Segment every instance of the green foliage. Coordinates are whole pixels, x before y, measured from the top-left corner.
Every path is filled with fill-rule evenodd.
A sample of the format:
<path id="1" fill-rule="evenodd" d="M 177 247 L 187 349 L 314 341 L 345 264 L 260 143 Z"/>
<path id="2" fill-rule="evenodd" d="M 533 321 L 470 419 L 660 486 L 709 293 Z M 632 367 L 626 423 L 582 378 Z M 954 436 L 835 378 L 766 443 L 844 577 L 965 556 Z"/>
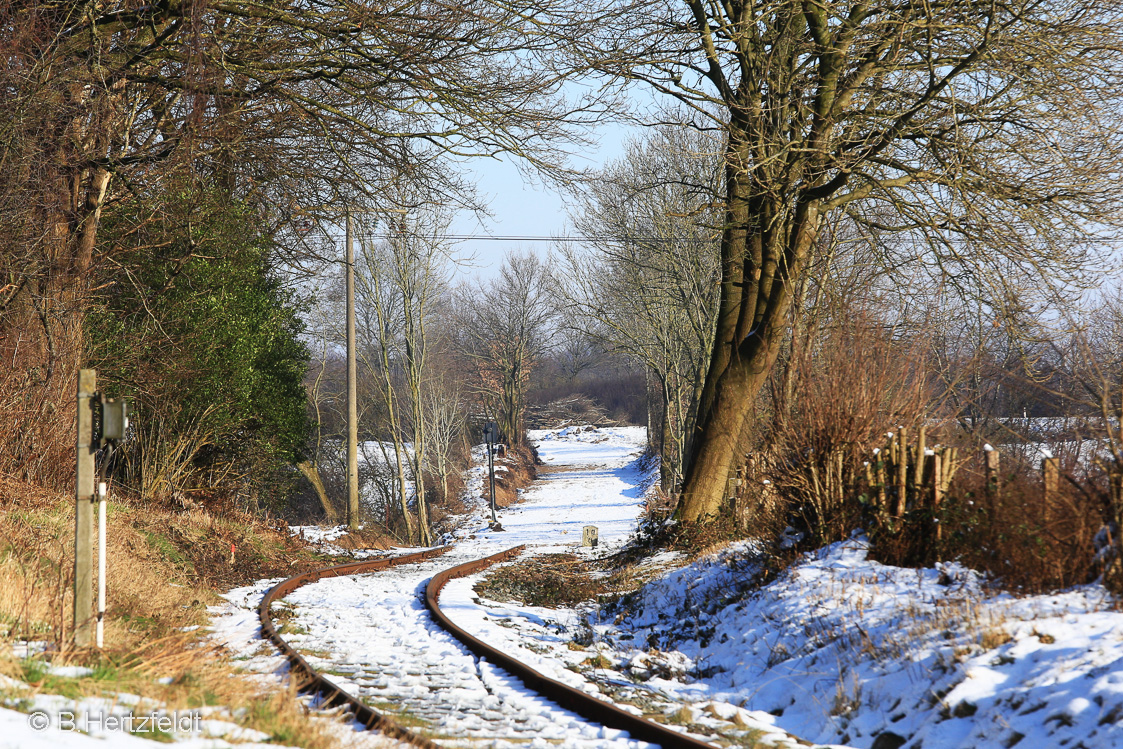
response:
<path id="1" fill-rule="evenodd" d="M 270 469 L 299 459 L 307 432 L 303 381 L 308 355 L 299 337 L 302 327 L 293 295 L 283 287 L 270 268 L 272 243 L 250 209 L 219 194 L 187 190 L 161 202 L 159 211 L 151 211 L 151 195 L 132 210 L 118 210 L 102 232 L 114 246 L 112 265 L 102 267 L 102 289 L 85 327 L 91 366 L 98 369 L 102 390 L 132 398 L 138 436 L 128 463 L 140 485 L 154 493 L 186 487 L 199 470 L 210 470 L 212 476 L 266 476 Z M 178 461 L 192 470 L 166 465 Z M 155 481 L 157 472 L 167 480 Z"/>

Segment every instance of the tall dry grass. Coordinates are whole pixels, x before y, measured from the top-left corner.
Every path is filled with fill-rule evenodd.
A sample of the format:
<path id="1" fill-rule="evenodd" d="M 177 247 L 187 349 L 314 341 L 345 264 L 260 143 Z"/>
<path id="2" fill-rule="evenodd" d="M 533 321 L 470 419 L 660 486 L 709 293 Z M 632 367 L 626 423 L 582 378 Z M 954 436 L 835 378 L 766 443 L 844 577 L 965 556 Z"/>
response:
<path id="1" fill-rule="evenodd" d="M 68 650 L 73 616 L 74 502 L 69 495 L 53 492 L 9 476 L 0 476 L 0 502 L 5 510 L 0 516 L 0 612 L 6 626 L 0 633 L 9 638 L 49 640 L 57 652 Z M 160 507 L 116 500 L 109 503 L 107 543 L 107 588 L 112 591 L 106 625 L 106 640 L 134 650 L 150 639 L 164 637 L 181 627 L 205 623 L 205 605 L 217 601 L 215 595 L 182 564 L 167 536 L 177 520 L 174 514 Z"/>
<path id="2" fill-rule="evenodd" d="M 73 462 L 77 360 L 70 347 L 57 337 L 44 337 L 41 333 L 43 326 L 29 320 L 28 327 L 17 325 L 0 325 L 0 424 L 0 472 L 56 489 L 64 489 L 73 478 L 67 466 Z"/>
<path id="3" fill-rule="evenodd" d="M 225 719 L 265 732 L 281 743 L 319 749 L 339 745 L 339 728 L 311 720 L 289 684 L 263 690 L 262 684 L 236 678 L 238 662 L 204 636 L 208 606 L 221 601 L 215 591 L 267 577 L 327 564 L 262 518 L 243 513 L 214 514 L 201 507 L 187 512 L 156 502 L 144 502 L 124 496 L 111 499 L 108 527 L 108 602 L 104 649 L 77 649 L 71 644 L 74 515 L 73 497 L 0 473 L 0 672 L 30 685 L 22 690 L 6 690 L 4 696 L 18 699 L 39 693 L 78 696 L 127 692 L 158 701 L 170 710 L 211 705 L 226 706 L 231 714 Z M 89 666 L 94 673 L 77 679 L 49 676 L 47 663 Z M 14 657 L 13 646 L 21 641 L 45 642 L 45 654 L 31 660 Z M 230 559 L 231 538 L 237 546 L 235 560 Z"/>

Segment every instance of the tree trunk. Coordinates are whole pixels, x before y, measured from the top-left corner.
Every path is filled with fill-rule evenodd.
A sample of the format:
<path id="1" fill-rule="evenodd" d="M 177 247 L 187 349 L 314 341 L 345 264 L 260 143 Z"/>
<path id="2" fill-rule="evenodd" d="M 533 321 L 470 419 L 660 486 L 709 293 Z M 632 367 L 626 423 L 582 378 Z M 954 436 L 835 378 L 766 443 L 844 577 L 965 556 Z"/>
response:
<path id="1" fill-rule="evenodd" d="M 297 467 L 312 485 L 317 494 L 325 513 L 328 522 L 334 525 L 338 522 L 338 515 L 327 494 L 326 490 L 319 473 L 317 464 L 311 461 L 307 461 L 298 462 Z"/>
<path id="2" fill-rule="evenodd" d="M 678 519 L 693 523 L 704 522 L 717 516 L 723 502 L 728 480 L 737 463 L 742 431 L 758 394 L 768 379 L 773 364 L 778 355 L 784 329 L 777 326 L 761 332 L 746 343 L 755 343 L 731 363 L 719 377 L 714 390 L 713 405 L 695 440 L 694 456 L 684 482 L 684 488 L 676 515 Z"/>
<path id="3" fill-rule="evenodd" d="M 413 468 L 415 476 L 415 496 L 417 504 L 418 520 L 418 545 L 423 546 L 430 546 L 432 542 L 432 537 L 429 518 L 426 492 L 422 474 L 422 459 L 415 446 L 414 464 Z"/>
<path id="4" fill-rule="evenodd" d="M 721 241 L 722 279 L 713 351 L 703 390 L 691 455 L 675 517 L 691 523 L 705 522 L 717 516 L 724 500 L 728 480 L 740 464 L 742 439 L 757 396 L 768 379 L 779 354 L 792 298 L 792 286 L 801 278 L 811 246 L 817 237 L 820 220 L 817 203 L 809 199 L 789 206 L 768 198 L 766 190 L 754 183 L 749 166 L 756 162 L 747 145 L 746 132 L 731 122 L 726 151 L 727 177 L 726 224 Z"/>

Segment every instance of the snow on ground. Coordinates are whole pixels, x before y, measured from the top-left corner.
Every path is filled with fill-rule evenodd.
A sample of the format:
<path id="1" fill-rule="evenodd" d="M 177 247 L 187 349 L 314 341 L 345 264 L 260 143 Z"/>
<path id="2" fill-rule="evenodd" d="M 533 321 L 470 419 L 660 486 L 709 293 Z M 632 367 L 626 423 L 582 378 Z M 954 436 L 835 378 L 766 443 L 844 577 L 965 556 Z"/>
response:
<path id="1" fill-rule="evenodd" d="M 1096 749 L 1123 746 L 1123 618 L 1098 584 L 1050 595 L 1018 598 L 988 591 L 977 575 L 953 563 L 922 571 L 890 567 L 868 560 L 865 539 L 859 535 L 806 556 L 768 585 L 756 586 L 762 559 L 752 542 L 738 542 L 686 566 L 673 554 L 662 554 L 646 563 L 669 569 L 632 595 L 603 608 L 547 609 L 481 600 L 472 589 L 479 576 L 452 581 L 442 594 L 442 606 L 462 627 L 556 679 L 617 702 L 636 713 L 662 713 L 692 731 L 795 747 L 791 735 L 833 746 L 922 749 L 1041 747 Z M 565 552 L 600 556 L 620 547 L 633 530 L 652 476 L 636 461 L 644 440 L 642 429 L 570 429 L 532 433 L 546 468 L 517 504 L 499 511 L 503 531 L 489 529 L 483 490 L 487 462 L 480 448 L 467 485 L 476 502 L 465 524 L 442 540 L 457 544 L 453 552 L 427 563 L 353 577 L 333 578 L 303 587 L 278 604 L 292 612 L 283 635 L 340 685 L 376 706 L 388 707 L 450 746 L 512 746 L 628 749 L 647 746 L 588 723 L 525 690 L 517 680 L 471 655 L 429 621 L 421 599 L 425 582 L 438 570 L 524 543 L 531 553 Z M 228 604 L 214 611 L 214 632 L 263 683 L 275 683 L 286 670 L 283 661 L 261 639 L 254 609 L 273 580 L 227 593 Z M 598 525 L 602 547 L 593 551 L 579 546 L 585 524 Z M 0 736 L 13 732 L 28 716 L 2 711 Z"/>
<path id="2" fill-rule="evenodd" d="M 1093 749 L 1123 746 L 1123 616 L 1100 584 L 1053 594 L 1018 598 L 988 590 L 977 575 L 953 563 L 920 570 L 890 567 L 868 560 L 865 538 L 859 536 L 809 555 L 768 586 L 754 585 L 760 567 L 757 548 L 745 541 L 666 575 L 617 605 L 596 612 L 589 618 L 588 649 L 572 649 L 571 638 L 581 631 L 581 613 L 478 601 L 471 589 L 473 578 L 453 582 L 441 599 L 464 627 L 484 640 L 499 644 L 545 674 L 576 685 L 591 679 L 615 699 L 669 715 L 686 704 L 689 723 L 730 736 L 732 725 L 753 728 L 756 736 L 783 742 L 783 730 L 809 741 L 863 747 L 903 745 L 908 749 L 1080 747 Z M 597 443 L 597 433 L 572 432 L 537 436 L 546 463 L 561 462 L 565 453 L 581 454 Z M 565 500 L 550 493 L 542 488 L 560 512 Z M 579 668 L 592 654 L 598 667 Z M 554 474 L 547 481 L 568 480 L 570 474 Z M 603 499 L 611 489 L 603 485 L 595 496 Z"/>
<path id="3" fill-rule="evenodd" d="M 477 546 L 495 545 L 498 550 L 521 544 L 558 546 L 558 550 L 580 545 L 583 525 L 598 526 L 600 546 L 617 548 L 626 541 L 634 529 L 642 507 L 646 474 L 636 464 L 644 443 L 644 430 L 638 427 L 604 428 L 584 432 L 572 427 L 560 431 L 532 430 L 529 437 L 537 445 L 540 459 L 545 464 L 538 482 L 520 493 L 521 502 L 501 510 L 498 515 L 504 531 L 492 531 L 471 523 L 465 525 L 453 537 L 462 546 L 468 541 Z M 487 468 L 478 473 L 481 487 Z"/>
<path id="4" fill-rule="evenodd" d="M 309 633 L 286 635 L 286 639 L 305 653 L 311 665 L 325 673 L 334 673 L 333 682 L 377 708 L 390 705 L 393 711 L 420 723 L 430 736 L 463 745 L 505 746 L 528 742 L 531 746 L 598 747 L 636 747 L 638 742 L 612 738 L 599 726 L 593 725 L 526 690 L 518 681 L 469 653 L 428 618 L 420 598 L 425 582 L 437 571 L 475 556 L 460 551 L 427 563 L 359 576 L 332 579 L 298 589 L 284 600 L 296 610 L 295 626 Z"/>
<path id="5" fill-rule="evenodd" d="M 172 741 L 178 749 L 287 749 L 283 744 L 273 743 L 269 734 L 239 726 L 228 707 L 218 706 L 174 710 L 157 701 L 134 694 L 119 692 L 77 699 L 42 692 L 36 687 L 0 674 L 0 686 L 7 696 L 0 704 L 0 749 L 94 749 L 107 747 L 133 749 L 156 746 L 155 742 Z M 288 668 L 285 661 L 261 641 L 256 616 L 250 609 L 277 580 L 262 582 L 227 595 L 239 604 L 226 609 L 218 637 L 235 649 L 236 658 L 244 662 L 251 680 L 264 689 L 276 689 L 282 685 Z M 353 720 L 350 724 L 326 718 L 315 718 L 338 745 L 359 749 L 385 749 L 402 745 L 386 737 L 369 733 Z M 89 669 L 70 666 L 50 666 L 47 672 L 63 678 L 88 675 Z M 17 657 L 41 654 L 41 647 L 16 646 Z M 311 708 L 314 700 L 303 698 Z"/>
<path id="6" fill-rule="evenodd" d="M 50 749 L 57 746 L 72 749 L 90 749 L 109 746 L 136 749 L 154 746 L 153 741 L 173 740 L 180 749 L 266 748 L 285 749 L 282 745 L 267 743 L 270 738 L 268 734 L 238 725 L 229 710 L 221 706 L 172 711 L 159 702 L 128 693 L 117 693 L 106 696 L 75 699 L 59 695 L 40 693 L 30 685 L 7 677 L 0 677 L 0 685 L 8 694 L 25 695 L 4 700 L 6 707 L 0 708 L 0 749 Z M 346 739 L 349 732 L 342 726 L 341 738 Z M 65 675 L 52 668 L 54 675 Z"/>
<path id="7" fill-rule="evenodd" d="M 1111 610 L 1103 587 L 1092 585 L 1056 594 L 1020 598 L 987 592 L 976 574 L 953 564 L 919 570 L 890 567 L 868 560 L 866 540 L 859 536 L 807 556 L 771 584 L 755 590 L 748 584 L 758 569 L 754 546 L 744 541 L 668 575 L 615 606 L 605 609 L 594 629 L 615 669 L 647 683 L 670 699 L 722 714 L 743 708 L 807 740 L 870 747 L 882 732 L 895 734 L 910 749 L 1081 747 L 1091 749 L 1123 746 L 1123 614 Z M 678 662 L 671 679 L 654 673 L 651 661 Z"/>
<path id="8" fill-rule="evenodd" d="M 642 508 L 642 484 L 647 476 L 635 466 L 644 441 L 643 429 L 623 428 L 563 433 L 531 433 L 550 472 L 521 495 L 521 502 L 498 512 L 503 531 L 489 529 L 486 505 L 479 499 L 467 521 L 445 541 L 456 542 L 455 551 L 426 563 L 358 576 L 326 579 L 293 592 L 282 603 L 295 612 L 286 639 L 303 652 L 314 667 L 332 675 L 337 684 L 379 708 L 387 705 L 448 745 L 559 747 L 621 749 L 647 746 L 616 731 L 592 724 L 525 689 L 522 683 L 469 653 L 429 619 L 422 601 L 424 585 L 437 571 L 521 544 L 533 545 L 536 551 L 580 550 L 582 525 L 597 524 L 603 546 L 617 547 L 626 541 Z M 451 582 L 442 597 L 442 605 L 453 617 L 470 625 L 484 622 L 489 635 L 504 630 L 475 603 L 469 579 Z M 597 691 L 595 687 L 559 663 L 550 663 L 549 675 Z M 470 476 L 469 494 L 481 497 L 487 467 L 477 467 Z M 554 641 L 564 643 L 555 623 Z"/>
<path id="9" fill-rule="evenodd" d="M 468 496 L 478 498 L 466 522 L 441 541 L 455 543 L 454 551 L 430 562 L 359 576 L 326 579 L 296 590 L 279 604 L 292 613 L 285 636 L 317 668 L 373 706 L 396 713 L 448 746 L 556 746 L 586 749 L 620 749 L 648 746 L 623 734 L 586 721 L 525 689 L 519 681 L 470 654 L 428 619 L 422 600 L 424 585 L 435 572 L 521 544 L 531 547 L 527 553 L 606 554 L 623 546 L 634 529 L 653 475 L 639 466 L 645 435 L 642 428 L 571 428 L 530 433 L 544 465 L 538 482 L 521 493 L 520 502 L 498 512 L 502 530 L 488 528 L 489 513 L 482 498 L 486 471 L 486 455 L 479 449 L 468 483 Z M 598 652 L 573 644 L 573 635 L 585 629 L 581 612 L 480 601 L 472 589 L 479 575 L 449 582 L 442 595 L 442 608 L 464 629 L 511 652 L 547 676 L 608 699 L 624 700 L 636 714 L 658 710 L 672 715 L 678 706 L 637 696 L 632 680 L 588 679 L 602 666 Z M 214 623 L 228 646 L 249 653 L 261 645 L 252 636 L 252 609 L 270 582 L 228 594 L 233 606 Z M 773 718 L 736 710 L 723 725 L 727 737 L 769 737 L 781 745 L 794 746 L 794 740 L 775 728 Z M 596 524 L 601 545 L 596 549 L 581 548 L 581 529 Z M 246 665 L 267 672 L 275 668 L 268 656 L 257 656 Z M 665 563 L 676 555 L 661 555 Z"/>

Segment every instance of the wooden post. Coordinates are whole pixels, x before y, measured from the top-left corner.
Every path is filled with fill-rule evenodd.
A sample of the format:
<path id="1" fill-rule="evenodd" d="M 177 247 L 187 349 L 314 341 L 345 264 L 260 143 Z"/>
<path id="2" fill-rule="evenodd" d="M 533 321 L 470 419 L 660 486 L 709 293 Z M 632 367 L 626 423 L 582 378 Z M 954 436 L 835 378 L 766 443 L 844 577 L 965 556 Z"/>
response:
<path id="1" fill-rule="evenodd" d="M 996 495 L 999 487 L 1000 455 L 999 451 L 987 445 L 991 449 L 986 449 L 984 454 L 985 460 L 986 488 L 987 493 L 992 497 Z"/>
<path id="2" fill-rule="evenodd" d="M 907 435 L 907 428 L 899 427 L 899 434 L 897 454 L 896 474 L 897 496 L 895 516 L 899 518 L 905 514 L 907 498 L 907 458 L 908 454 Z"/>
<path id="3" fill-rule="evenodd" d="M 958 448 L 949 447 L 944 450 L 943 455 L 941 473 L 941 491 L 943 495 L 946 495 L 950 488 L 950 484 L 959 466 L 957 458 L 958 454 Z"/>
<path id="4" fill-rule="evenodd" d="M 1042 470 L 1044 487 L 1043 508 L 1046 523 L 1051 522 L 1053 514 L 1052 509 L 1053 504 L 1056 500 L 1059 487 L 1059 466 L 1058 459 L 1054 457 L 1050 457 L 1042 459 Z"/>
<path id="5" fill-rule="evenodd" d="M 74 594 L 74 643 L 81 648 L 90 644 L 93 627 L 93 581 L 92 570 L 95 491 L 95 456 L 97 448 L 93 432 L 93 402 L 97 385 L 96 370 L 82 369 L 78 373 L 77 390 L 76 488 Z"/>
<path id="6" fill-rule="evenodd" d="M 1044 484 L 1045 499 L 1047 504 L 1054 499 L 1059 487 L 1059 466 L 1058 459 L 1054 457 L 1043 458 L 1042 465 L 1042 469 Z"/>
<path id="7" fill-rule="evenodd" d="M 916 450 L 916 460 L 913 484 L 919 498 L 921 491 L 923 483 L 926 459 L 926 453 L 927 449 L 926 440 L 926 427 L 920 426 L 918 433 L 918 440 Z"/>

